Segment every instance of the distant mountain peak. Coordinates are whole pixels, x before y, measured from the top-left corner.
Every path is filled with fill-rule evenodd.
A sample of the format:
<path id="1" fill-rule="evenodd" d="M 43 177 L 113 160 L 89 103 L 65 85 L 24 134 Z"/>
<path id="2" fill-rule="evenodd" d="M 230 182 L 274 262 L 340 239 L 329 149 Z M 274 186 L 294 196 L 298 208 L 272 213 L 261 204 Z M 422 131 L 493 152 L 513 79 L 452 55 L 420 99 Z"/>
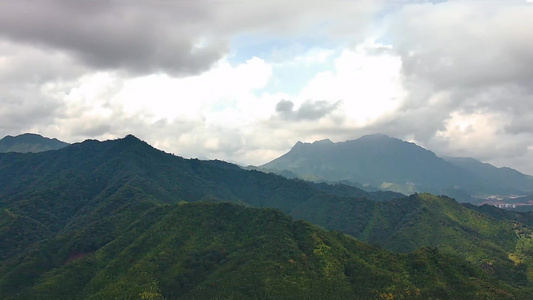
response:
<path id="1" fill-rule="evenodd" d="M 131 134 L 129 134 L 122 138 L 119 138 L 118 141 L 129 144 L 136 144 L 141 143 L 146 144 L 145 142 L 135 136 Z"/>
<path id="2" fill-rule="evenodd" d="M 25 133 L 15 136 L 7 135 L 6 138 L 25 137 L 37 137 L 44 138 L 43 136 L 38 134 L 32 133 Z"/>
<path id="3" fill-rule="evenodd" d="M 39 134 L 33 133 L 25 133 L 15 136 L 7 135 L 4 139 L 8 140 L 19 139 L 28 141 L 29 140 L 43 140 L 41 139 L 48 140 L 54 140 L 59 141 L 55 138 L 48 138 L 43 136 Z"/>
<path id="4" fill-rule="evenodd" d="M 362 139 L 392 139 L 397 140 L 397 138 L 391 137 L 385 134 L 367 134 L 369 135 L 364 135 L 359 138 Z"/>
<path id="5" fill-rule="evenodd" d="M 353 141 L 366 142 L 395 142 L 410 143 L 403 140 L 383 134 L 368 134 L 370 135 L 365 135 Z"/>
<path id="6" fill-rule="evenodd" d="M 324 144 L 333 144 L 333 142 L 329 139 L 324 139 L 322 140 L 316 141 L 311 144 L 317 145 Z"/>
<path id="7" fill-rule="evenodd" d="M 141 141 L 141 140 L 132 134 L 129 134 L 127 135 L 122 139 L 127 140 L 132 140 Z"/>
<path id="8" fill-rule="evenodd" d="M 120 138 L 113 140 L 106 141 L 104 142 L 109 142 L 112 144 L 120 145 L 120 147 L 132 148 L 133 147 L 140 147 L 148 149 L 152 149 L 161 151 L 153 147 L 146 142 L 138 138 L 132 134 L 128 134 L 122 138 Z"/>
<path id="9" fill-rule="evenodd" d="M 291 149 L 292 150 L 288 153 L 295 152 L 302 152 L 312 151 L 315 149 L 322 149 L 322 151 L 326 151 L 337 144 L 328 139 L 322 139 L 324 140 L 315 141 L 311 143 L 298 141 Z"/>
<path id="10" fill-rule="evenodd" d="M 289 152 L 274 160 L 261 166 L 266 169 L 290 172 L 302 178 L 311 180 L 346 181 L 358 184 L 374 186 L 384 189 L 409 194 L 416 192 L 429 192 L 460 197 L 462 201 L 476 201 L 469 195 L 500 194 L 515 193 L 533 190 L 533 178 L 511 169 L 499 168 L 471 159 L 444 160 L 438 157 L 435 153 L 416 144 L 383 134 L 369 134 L 356 139 L 344 142 L 334 143 L 327 139 L 310 143 L 298 142 Z"/>
<path id="11" fill-rule="evenodd" d="M 0 140 L 0 152 L 19 152 L 23 153 L 28 152 L 39 152 L 51 150 L 56 150 L 60 149 L 69 145 L 69 144 L 61 141 L 55 138 L 50 138 L 44 137 L 38 134 L 32 133 L 25 133 L 15 136 L 8 135 Z"/>
<path id="12" fill-rule="evenodd" d="M 291 151 L 301 149 L 299 148 L 305 147 L 305 144 L 307 144 L 300 141 L 298 141 L 291 149 Z"/>

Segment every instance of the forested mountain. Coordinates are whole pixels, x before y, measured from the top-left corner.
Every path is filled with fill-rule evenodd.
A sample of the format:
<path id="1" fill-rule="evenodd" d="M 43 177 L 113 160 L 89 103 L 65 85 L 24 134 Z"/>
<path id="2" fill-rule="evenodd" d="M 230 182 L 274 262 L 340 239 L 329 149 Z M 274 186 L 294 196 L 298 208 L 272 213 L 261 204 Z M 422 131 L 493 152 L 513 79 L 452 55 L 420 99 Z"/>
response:
<path id="1" fill-rule="evenodd" d="M 60 150 L 37 153 L 0 153 L 0 299 L 98 299 L 122 297 L 126 299 L 178 299 L 251 298 L 308 299 L 319 298 L 402 299 L 496 299 L 500 298 L 527 299 L 531 291 L 531 229 L 510 216 L 499 218 L 459 205 L 451 199 L 418 194 L 407 198 L 394 193 L 370 193 L 345 185 L 314 184 L 300 180 L 289 180 L 277 175 L 244 170 L 235 165 L 219 161 L 188 160 L 157 150 L 131 135 L 122 139 L 103 142 L 91 140 L 71 145 Z M 306 223 L 293 221 L 284 214 L 313 222 L 327 229 L 338 230 L 389 249 L 414 252 L 396 254 L 359 242 L 342 234 L 320 230 Z"/>
<path id="2" fill-rule="evenodd" d="M 60 149 L 69 145 L 69 144 L 58 140 L 54 138 L 54 139 L 47 138 L 37 134 L 26 133 L 14 137 L 9 135 L 5 137 L 0 140 L 0 152 L 18 152 L 22 153 L 33 152 L 39 152 L 51 150 L 55 150 Z"/>
<path id="3" fill-rule="evenodd" d="M 336 181 L 346 181 L 409 194 L 416 192 L 430 192 L 436 194 L 446 194 L 463 201 L 476 201 L 471 195 L 524 193 L 533 190 L 533 177 L 518 172 L 508 168 L 498 169 L 487 164 L 466 162 L 461 159 L 449 158 L 449 161 L 438 157 L 432 152 L 414 144 L 383 135 L 368 135 L 355 140 L 338 143 L 334 143 L 329 140 L 325 140 L 312 143 L 303 143 L 299 142 L 286 154 L 260 167 L 265 170 L 277 172 L 291 172 L 297 174 L 302 178 L 313 180 Z M 487 167 L 491 172 L 486 172 Z"/>
<path id="4" fill-rule="evenodd" d="M 34 249 L 13 270 L 2 277 L 0 295 L 4 299 L 214 299 L 448 299 L 454 298 L 473 299 L 501 299 L 527 296 L 509 286 L 493 280 L 473 265 L 458 257 L 444 254 L 432 249 L 424 248 L 409 254 L 395 254 L 360 242 L 338 233 L 322 231 L 304 222 L 295 222 L 277 210 L 248 208 L 231 204 L 202 203 L 170 205 L 156 205 L 145 201 L 143 213 L 139 214 L 137 209 L 126 209 L 117 213 L 110 223 L 114 225 L 122 223 L 117 230 L 118 235 L 99 248 L 90 250 L 77 243 L 86 239 L 94 239 L 94 232 L 79 230 L 74 234 L 61 235 Z"/>
<path id="5" fill-rule="evenodd" d="M 288 180 L 280 176 L 256 171 L 246 171 L 235 165 L 219 161 L 188 160 L 162 152 L 130 135 L 123 139 L 104 142 L 90 140 L 58 150 L 39 153 L 0 153 L 0 208 L 7 208 L 6 216 L 16 216 L 14 224 L 7 221 L 0 232 L 0 259 L 22 250 L 34 242 L 57 234 L 66 226 L 82 226 L 102 217 L 101 212 L 109 213 L 122 201 L 127 201 L 123 205 L 131 205 L 129 201 L 118 196 L 127 193 L 140 193 L 149 199 L 163 203 L 175 203 L 181 201 L 231 201 L 259 207 L 278 208 L 287 213 L 317 194 L 322 193 L 326 187 L 298 180 Z M 349 186 L 338 190 L 341 195 L 374 198 L 384 200 L 396 194 L 368 193 Z"/>
<path id="6" fill-rule="evenodd" d="M 533 227 L 533 212 L 530 211 L 526 212 L 513 211 L 500 209 L 494 206 L 490 205 L 486 205 L 478 206 L 467 203 L 461 204 L 469 209 L 473 210 L 478 211 L 492 218 L 499 220 L 514 222 L 517 222 L 530 227 Z"/>
<path id="7" fill-rule="evenodd" d="M 441 251 L 460 255 L 489 271 L 497 277 L 511 284 L 531 285 L 533 270 L 533 231 L 531 227 L 533 223 L 533 214 L 527 213 L 508 212 L 494 207 L 479 208 L 474 206 L 468 208 L 445 196 L 438 197 L 428 194 L 415 194 L 411 196 L 384 202 L 378 202 L 362 199 L 345 198 L 328 195 L 320 195 L 296 208 L 291 214 L 294 218 L 306 220 L 332 230 L 342 231 L 367 242 L 381 246 L 391 251 L 406 252 L 413 251 L 423 246 L 435 247 Z"/>

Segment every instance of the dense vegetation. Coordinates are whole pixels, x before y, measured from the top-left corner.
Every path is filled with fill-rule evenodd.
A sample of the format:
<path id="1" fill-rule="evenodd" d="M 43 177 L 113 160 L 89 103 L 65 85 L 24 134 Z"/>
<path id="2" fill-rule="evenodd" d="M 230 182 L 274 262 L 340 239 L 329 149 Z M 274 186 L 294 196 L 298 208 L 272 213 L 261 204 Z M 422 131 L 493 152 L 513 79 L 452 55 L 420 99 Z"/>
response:
<path id="1" fill-rule="evenodd" d="M 12 153 L 0 154 L 0 298 L 35 299 L 100 299 L 104 297 L 129 299 L 270 298 L 311 299 L 316 298 L 407 299 L 488 299 L 503 298 L 526 299 L 531 291 L 531 224 L 515 217 L 479 212 L 458 204 L 450 198 L 418 195 L 406 198 L 394 193 L 369 193 L 344 185 L 331 186 L 287 179 L 276 175 L 244 170 L 234 165 L 219 161 L 188 160 L 159 151 L 131 135 L 123 139 L 104 142 L 88 141 L 55 151 L 28 154 Z M 364 240 L 406 254 L 396 254 L 357 241 L 343 234 L 321 230 L 301 221 L 295 222 L 284 214 L 311 221 L 325 228 L 343 231 Z"/>
<path id="2" fill-rule="evenodd" d="M 456 256 L 445 255 L 435 249 L 423 248 L 411 254 L 395 254 L 360 242 L 338 233 L 323 231 L 303 222 L 295 222 L 277 210 L 248 208 L 231 204 L 199 203 L 184 203 L 176 205 L 155 205 L 148 201 L 144 206 L 144 212 L 139 214 L 133 209 L 120 213 L 110 222 L 115 224 L 128 218 L 130 224 L 118 227 L 117 237 L 107 240 L 102 223 L 88 230 L 78 230 L 51 240 L 38 246 L 0 279 L 0 297 L 19 299 L 272 299 L 439 299 L 462 298 L 468 299 L 511 298 L 512 288 L 492 280 L 477 268 Z M 94 248 L 78 244 L 89 239 L 94 241 L 103 237 L 102 246 Z"/>
<path id="3" fill-rule="evenodd" d="M 8 153 L 0 154 L 0 209 L 8 209 L 3 212 L 11 221 L 5 221 L 0 231 L 0 259 L 21 251 L 36 241 L 55 235 L 67 225 L 87 223 L 89 217 L 101 218 L 100 212 L 108 213 L 123 201 L 122 205 L 132 204 L 116 194 L 123 191 L 140 191 L 153 199 L 165 203 L 206 200 L 213 201 L 233 201 L 259 207 L 274 207 L 288 214 L 297 206 L 319 193 L 324 187 L 299 180 L 287 180 L 283 177 L 256 171 L 245 171 L 237 166 L 219 161 L 188 160 L 159 151 L 131 135 L 123 139 L 106 142 L 88 141 L 59 150 L 33 154 Z M 369 193 L 348 187 L 338 190 L 345 194 L 373 197 L 384 200 L 389 194 Z"/>
<path id="4" fill-rule="evenodd" d="M 444 252 L 459 255 L 481 267 L 498 278 L 516 286 L 531 286 L 533 275 L 533 231 L 530 226 L 533 220 L 530 215 L 504 211 L 496 208 L 470 209 L 447 197 L 439 197 L 428 194 L 415 194 L 411 196 L 384 202 L 377 202 L 364 199 L 357 199 L 327 195 L 320 195 L 296 208 L 290 215 L 298 219 L 304 219 L 329 229 L 345 232 L 364 241 L 384 247 L 392 251 L 406 252 L 413 251 L 423 246 L 435 247 Z"/>

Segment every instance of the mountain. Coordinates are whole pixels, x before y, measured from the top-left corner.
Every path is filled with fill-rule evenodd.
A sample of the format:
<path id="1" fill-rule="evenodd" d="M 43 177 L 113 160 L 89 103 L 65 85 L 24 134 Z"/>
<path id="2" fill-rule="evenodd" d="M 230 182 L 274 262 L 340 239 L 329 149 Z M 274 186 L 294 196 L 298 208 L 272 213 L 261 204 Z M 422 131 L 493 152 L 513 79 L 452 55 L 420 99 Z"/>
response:
<path id="1" fill-rule="evenodd" d="M 58 140 L 54 138 L 54 139 L 47 138 L 37 134 L 26 133 L 14 137 L 9 135 L 5 137 L 0 140 L 0 152 L 19 152 L 23 153 L 32 152 L 41 152 L 51 150 L 55 150 L 60 149 L 69 145 L 69 144 Z"/>
<path id="2" fill-rule="evenodd" d="M 420 195 L 406 197 L 393 193 L 369 193 L 350 186 L 318 184 L 255 171 L 249 171 L 225 162 L 184 159 L 158 150 L 130 135 L 122 139 L 102 142 L 90 140 L 57 150 L 38 153 L 0 153 L 0 299 L 93 299 L 116 298 L 173 299 L 260 298 L 297 299 L 322 298 L 324 292 L 334 299 L 358 298 L 469 299 L 527 299 L 531 292 L 531 229 L 510 216 L 499 219 L 458 204 L 449 198 Z M 381 246 L 371 246 L 340 233 L 327 232 L 302 221 L 295 221 L 285 215 L 313 222 L 327 229 L 341 231 Z M 408 253 L 396 254 L 381 247 Z"/>
<path id="3" fill-rule="evenodd" d="M 395 254 L 360 242 L 341 234 L 321 230 L 307 223 L 294 221 L 277 210 L 248 208 L 231 204 L 203 203 L 199 202 L 147 207 L 144 213 L 132 218 L 123 210 L 119 219 L 132 222 L 120 230 L 120 235 L 98 249 L 88 252 L 74 243 L 90 233 L 81 231 L 75 239 L 61 238 L 54 239 L 30 253 L 18 267 L 0 279 L 0 296 L 4 299 L 271 299 L 387 299 L 397 298 L 420 299 L 497 299 L 513 298 L 513 288 L 494 281 L 472 265 L 457 257 L 443 254 L 434 249 L 424 248 L 410 254 Z M 39 267 L 42 273 L 20 288 L 24 273 Z M 526 296 L 518 292 L 514 296 Z"/>
<path id="4" fill-rule="evenodd" d="M 533 177 L 525 175 L 510 169 L 497 169 L 489 174 L 484 174 L 482 168 L 472 168 L 463 163 L 459 163 L 460 159 L 452 159 L 448 161 L 438 157 L 432 152 L 414 144 L 384 135 L 367 135 L 355 140 L 338 143 L 334 143 L 329 140 L 307 143 L 298 142 L 288 153 L 260 167 L 261 169 L 282 172 L 286 171 L 298 174 L 302 178 L 313 180 L 334 182 L 343 180 L 368 186 L 375 186 L 385 190 L 390 190 L 408 194 L 416 192 L 428 192 L 436 194 L 446 194 L 463 201 L 476 201 L 471 195 L 503 194 L 518 193 L 533 190 Z M 499 180 L 510 173 L 514 176 L 508 180 Z"/>
<path id="5" fill-rule="evenodd" d="M 484 181 L 494 183 L 498 183 L 516 191 L 520 191 L 531 192 L 531 189 L 533 180 L 533 176 L 527 175 L 513 169 L 506 167 L 498 168 L 490 164 L 481 162 L 473 158 L 455 157 L 442 157 L 447 161 L 465 170 Z"/>
<path id="6" fill-rule="evenodd" d="M 425 246 L 434 247 L 446 253 L 459 255 L 512 285 L 531 285 L 530 275 L 533 271 L 533 228 L 533 213 L 508 212 L 494 207 L 479 208 L 471 205 L 464 206 L 445 196 L 438 197 L 430 194 L 415 194 L 410 196 L 385 202 L 380 202 L 327 195 L 320 195 L 296 208 L 291 214 L 294 218 L 306 220 L 328 229 L 347 233 L 363 241 L 377 245 L 396 252 L 410 252 Z"/>
<path id="7" fill-rule="evenodd" d="M 232 201 L 252 206 L 277 208 L 288 214 L 296 207 L 317 194 L 323 193 L 324 187 L 299 180 L 288 180 L 280 176 L 256 171 L 246 171 L 235 165 L 219 161 L 202 161 L 194 159 L 184 159 L 158 150 L 131 135 L 122 139 L 103 142 L 90 140 L 57 150 L 38 153 L 0 153 L 0 209 L 7 208 L 5 221 L 13 218 L 13 222 L 6 222 L 0 231 L 0 259 L 22 251 L 37 241 L 55 236 L 66 226 L 77 226 L 82 228 L 101 217 L 98 212 L 109 213 L 125 205 L 133 205 L 135 199 L 149 199 L 163 203 L 175 203 L 181 201 Z M 343 195 L 365 197 L 371 199 L 386 200 L 396 194 L 368 193 L 350 186 L 338 191 Z"/>

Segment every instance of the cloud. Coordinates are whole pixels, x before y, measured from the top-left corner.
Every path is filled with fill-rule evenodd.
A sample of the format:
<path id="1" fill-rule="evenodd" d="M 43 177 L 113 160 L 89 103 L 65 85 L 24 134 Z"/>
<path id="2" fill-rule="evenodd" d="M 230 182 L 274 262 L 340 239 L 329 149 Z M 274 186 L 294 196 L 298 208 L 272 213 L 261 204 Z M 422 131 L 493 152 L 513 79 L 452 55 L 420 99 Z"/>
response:
<path id="1" fill-rule="evenodd" d="M 13 134 L 25 131 L 35 131 L 72 142 L 87 138 L 112 138 L 130 133 L 153 137 L 145 139 L 157 144 L 173 146 L 173 153 L 185 148 L 184 144 L 170 142 L 167 135 L 174 134 L 178 140 L 194 131 L 195 138 L 184 139 L 199 152 L 203 151 L 204 141 L 214 136 L 234 132 L 241 132 L 255 141 L 253 125 L 269 119 L 275 111 L 275 103 L 288 95 L 266 92 L 254 94 L 271 80 L 273 69 L 263 59 L 252 56 L 241 58 L 233 65 L 227 59 L 241 49 L 228 49 L 237 37 L 251 36 L 262 45 L 270 40 L 281 41 L 286 44 L 296 40 L 305 44 L 313 40 L 332 40 L 365 30 L 369 15 L 376 7 L 373 1 L 311 1 L 302 7 L 300 3 L 278 3 L 270 1 L 237 2 L 231 1 L 93 1 L 87 2 L 46 0 L 34 2 L 1 1 L 0 6 L 0 95 L 2 119 L 0 133 Z M 210 151 L 225 151 L 222 146 L 228 144 L 218 143 L 219 147 L 211 147 Z M 311 118 L 312 111 L 304 106 L 303 115 Z M 262 146 L 253 142 L 245 146 L 257 149 Z M 314 55 L 306 55 L 305 63 L 314 59 Z M 324 53 L 319 53 L 318 64 L 324 59 Z"/>
<path id="2" fill-rule="evenodd" d="M 167 151 L 190 157 L 207 157 L 261 164 L 286 152 L 297 140 L 312 141 L 326 138 L 342 141 L 370 133 L 384 133 L 416 142 L 440 154 L 477 157 L 501 165 L 509 165 L 533 173 L 533 116 L 533 36 L 526 30 L 533 27 L 533 13 L 526 2 L 436 1 L 307 1 L 305 5 L 299 2 L 258 1 L 91 1 L 87 2 L 47 0 L 43 1 L 0 1 L 0 133 L 9 134 L 32 131 L 74 142 L 87 138 L 115 138 L 132 133 Z"/>
<path id="3" fill-rule="evenodd" d="M 253 1 L 253 3 L 226 1 L 93 1 L 83 2 L 75 1 L 49 0 L 36 2 L 18 1 L 2 1 L 0 12 L 0 37 L 19 43 L 33 45 L 51 51 L 60 51 L 75 57 L 96 70 L 108 71 L 121 70 L 136 75 L 162 72 L 179 76 L 195 74 L 205 71 L 229 52 L 230 39 L 236 35 L 258 32 L 294 35 L 309 30 L 310 24 L 340 17 L 335 26 L 322 26 L 316 29 L 325 30 L 320 36 L 363 21 L 361 17 L 374 6 L 370 0 L 355 4 L 344 1 L 312 1 L 303 7 L 298 3 L 275 4 L 270 1 Z M 348 19 L 348 10 L 352 15 Z M 312 34 L 320 33 L 315 30 Z"/>
<path id="4" fill-rule="evenodd" d="M 525 29 L 533 26 L 532 11 L 527 7 L 499 2 L 460 2 L 456 1 L 431 5 L 407 5 L 391 27 L 395 46 L 401 54 L 406 75 L 428 80 L 437 88 L 464 87 L 482 87 L 494 84 L 509 83 L 530 84 L 533 76 L 533 52 L 526 50 L 533 46 L 533 38 Z"/>
<path id="5" fill-rule="evenodd" d="M 214 68 L 199 75 L 182 78 L 175 78 L 163 74 L 132 78 L 123 78 L 117 72 L 101 72 L 82 76 L 65 83 L 51 82 L 40 86 L 41 92 L 58 104 L 58 108 L 45 123 L 36 123 L 40 133 L 64 139 L 70 142 L 91 138 L 105 139 L 118 137 L 133 133 L 153 144 L 171 152 L 191 157 L 216 157 L 230 159 L 238 150 L 243 151 L 243 136 L 255 134 L 247 126 L 262 118 L 269 118 L 274 111 L 275 102 L 267 96 L 259 99 L 254 95 L 254 91 L 263 87 L 272 75 L 270 66 L 260 59 L 252 58 L 242 64 L 232 65 L 225 60 L 217 62 Z M 20 120 L 25 120 L 27 128 L 34 122 L 23 115 L 15 115 Z M 39 107 L 37 101 L 27 101 L 27 107 Z M 6 107 L 6 114 L 14 114 L 14 108 Z"/>
<path id="6" fill-rule="evenodd" d="M 99 70 L 121 69 L 135 73 L 157 72 L 161 71 L 178 74 L 192 74 L 207 69 L 227 51 L 227 44 L 224 38 L 209 37 L 208 27 L 213 24 L 207 21 L 211 18 L 210 11 L 202 6 L 179 0 L 179 5 L 171 2 L 157 1 L 150 3 L 135 1 L 94 1 L 86 2 L 49 0 L 51 1 L 25 2 L 14 1 L 2 2 L 0 13 L 0 35 L 17 42 L 41 46 L 53 51 L 58 50 L 68 53 L 78 58 L 88 65 Z"/>
<path id="7" fill-rule="evenodd" d="M 15 134 L 26 131 L 36 131 L 53 123 L 55 118 L 64 111 L 64 103 L 45 92 L 45 85 L 52 81 L 59 81 L 77 76 L 83 73 L 83 69 L 77 68 L 68 57 L 55 52 L 50 53 L 29 47 L 25 47 L 0 40 L 0 134 Z"/>
<path id="8" fill-rule="evenodd" d="M 340 105 L 340 101 L 333 103 L 326 101 L 313 101 L 309 100 L 304 102 L 297 110 L 293 110 L 294 104 L 292 101 L 286 100 L 282 100 L 276 104 L 276 110 L 283 119 L 299 121 L 297 120 L 317 120 L 324 117 L 334 110 Z"/>
<path id="9" fill-rule="evenodd" d="M 372 125 L 373 129 L 389 132 L 400 137 L 408 137 L 441 154 L 461 156 L 471 156 L 500 164 L 507 162 L 520 169 L 533 172 L 531 147 L 533 135 L 533 130 L 526 125 L 532 121 L 529 112 L 533 107 L 533 53 L 529 50 L 533 45 L 533 37 L 523 29 L 533 27 L 533 11 L 519 3 L 458 1 L 451 1 L 437 4 L 408 4 L 388 20 L 386 34 L 392 41 L 393 48 L 401 58 L 404 86 L 408 93 L 401 105 L 391 118 L 381 120 Z M 524 164 L 515 164 L 520 160 Z"/>
<path id="10" fill-rule="evenodd" d="M 292 113 L 293 113 L 294 104 L 292 101 L 288 100 L 280 100 L 276 105 L 276 112 L 277 112 L 283 115 L 289 115 Z"/>
<path id="11" fill-rule="evenodd" d="M 336 122 L 332 117 L 313 123 L 278 124 L 285 127 L 279 136 L 286 136 L 294 141 L 299 139 L 309 141 L 327 138 L 340 141 L 371 133 L 384 133 L 416 142 L 442 155 L 471 156 L 500 165 L 508 165 L 533 174 L 533 135 L 531 111 L 533 107 L 533 57 L 531 51 L 533 40 L 524 28 L 533 27 L 533 12 L 520 5 L 497 2 L 483 3 L 454 1 L 435 4 L 407 3 L 386 18 L 381 39 L 390 41 L 390 46 L 368 41 L 353 48 L 345 49 L 335 60 L 335 69 L 317 73 L 291 102 L 281 100 L 276 107 L 278 115 L 288 120 L 294 120 L 297 110 L 307 99 L 325 99 L 329 104 L 341 99 Z"/>
<path id="12" fill-rule="evenodd" d="M 0 132 L 5 135 L 27 131 L 34 131 L 38 128 L 44 127 L 48 124 L 52 123 L 56 114 L 60 113 L 62 106 L 61 102 L 56 101 L 47 97 L 42 96 L 36 102 L 34 98 L 37 91 L 32 88 L 24 92 L 20 91 L 13 92 L 7 90 L 3 87 L 0 87 L 0 92 L 1 96 L 0 100 L 2 104 L 0 107 Z"/>

